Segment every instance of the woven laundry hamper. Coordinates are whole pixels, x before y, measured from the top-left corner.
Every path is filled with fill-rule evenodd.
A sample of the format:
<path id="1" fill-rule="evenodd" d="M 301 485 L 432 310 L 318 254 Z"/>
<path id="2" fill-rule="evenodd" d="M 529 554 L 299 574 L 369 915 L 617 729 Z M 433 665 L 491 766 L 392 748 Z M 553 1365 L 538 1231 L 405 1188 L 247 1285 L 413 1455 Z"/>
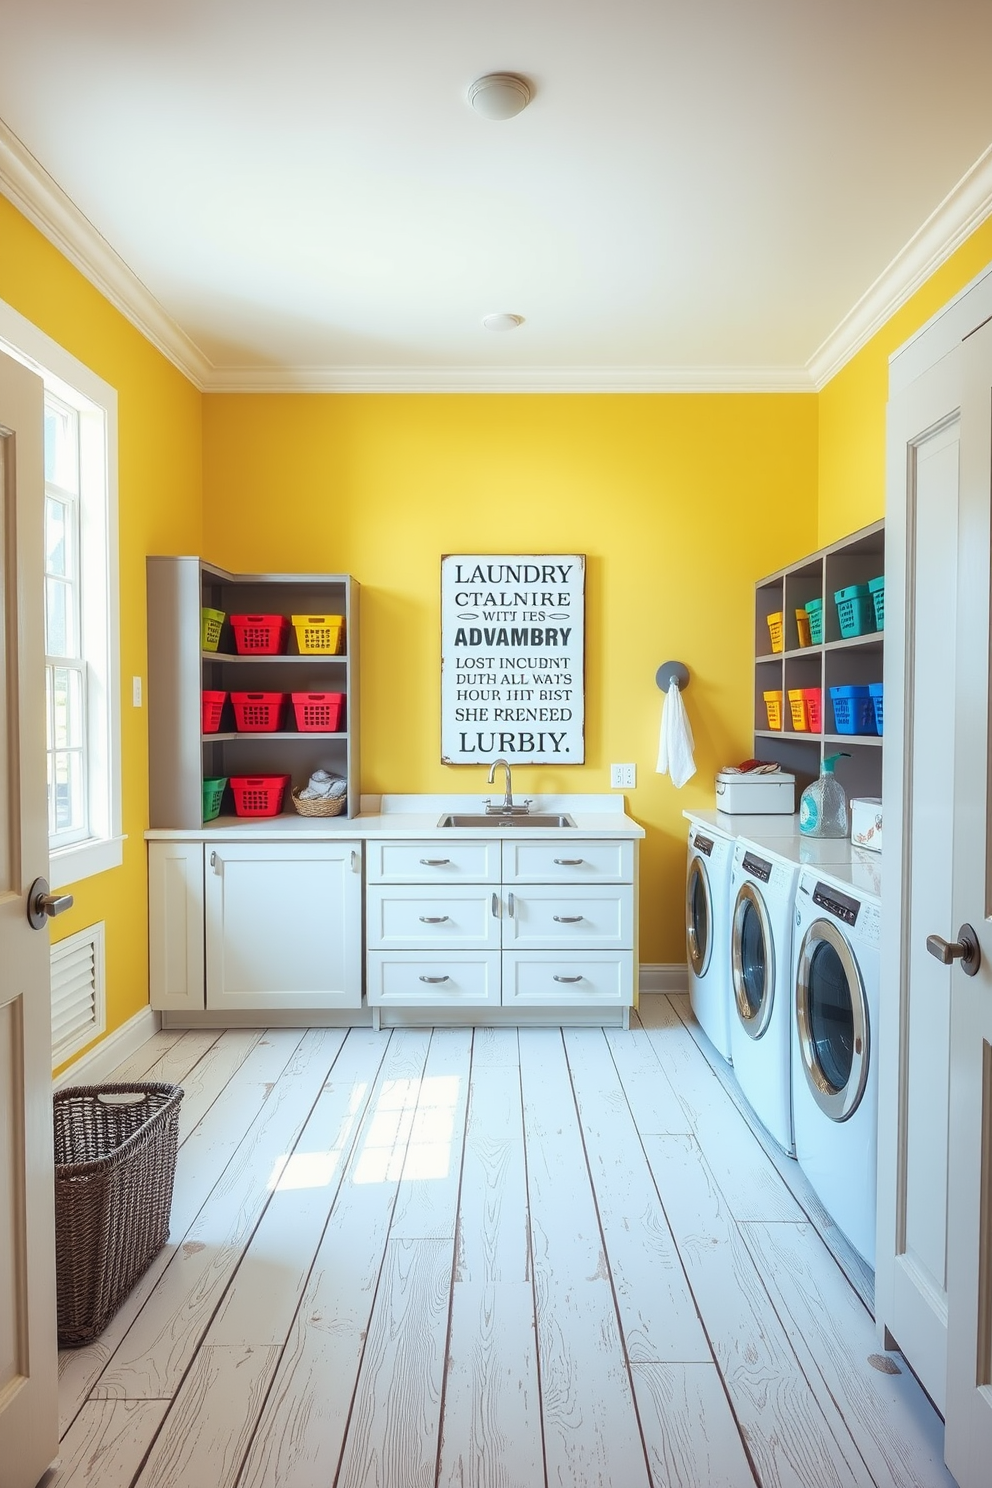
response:
<path id="1" fill-rule="evenodd" d="M 82 1347 L 101 1333 L 168 1238 L 178 1141 L 178 1121 L 183 1089 L 170 1083 L 143 1083 L 64 1088 L 54 1094 L 55 1196 L 58 1338 L 61 1347 Z"/>

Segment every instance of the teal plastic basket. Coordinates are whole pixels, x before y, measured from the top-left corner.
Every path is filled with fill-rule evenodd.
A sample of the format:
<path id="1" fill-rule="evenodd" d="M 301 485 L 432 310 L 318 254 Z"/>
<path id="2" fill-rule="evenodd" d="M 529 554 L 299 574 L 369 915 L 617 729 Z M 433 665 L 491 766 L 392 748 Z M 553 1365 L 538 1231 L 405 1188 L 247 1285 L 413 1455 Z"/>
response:
<path id="1" fill-rule="evenodd" d="M 884 606 L 885 580 L 884 575 L 869 580 L 868 587 L 872 597 L 875 616 L 875 628 L 880 631 L 884 629 Z"/>
<path id="2" fill-rule="evenodd" d="M 840 631 L 843 638 L 852 638 L 871 633 L 875 628 L 875 616 L 873 600 L 867 584 L 847 587 L 834 593 Z"/>
<path id="3" fill-rule="evenodd" d="M 816 599 L 806 603 L 805 608 L 809 618 L 811 645 L 823 645 L 823 599 Z"/>

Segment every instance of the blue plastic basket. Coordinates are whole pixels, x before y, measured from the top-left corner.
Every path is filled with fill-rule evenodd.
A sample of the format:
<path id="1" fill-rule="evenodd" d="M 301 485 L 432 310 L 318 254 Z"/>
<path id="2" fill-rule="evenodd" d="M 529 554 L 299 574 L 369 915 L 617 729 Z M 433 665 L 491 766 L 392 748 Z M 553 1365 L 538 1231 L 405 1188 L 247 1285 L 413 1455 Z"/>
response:
<path id="1" fill-rule="evenodd" d="M 841 734 L 861 734 L 874 735 L 880 731 L 876 727 L 875 709 L 868 685 L 848 685 L 829 688 L 834 717 L 834 732 Z"/>
<path id="2" fill-rule="evenodd" d="M 873 683 L 868 685 L 873 706 L 876 729 L 877 734 L 881 736 L 883 732 L 883 683 Z"/>

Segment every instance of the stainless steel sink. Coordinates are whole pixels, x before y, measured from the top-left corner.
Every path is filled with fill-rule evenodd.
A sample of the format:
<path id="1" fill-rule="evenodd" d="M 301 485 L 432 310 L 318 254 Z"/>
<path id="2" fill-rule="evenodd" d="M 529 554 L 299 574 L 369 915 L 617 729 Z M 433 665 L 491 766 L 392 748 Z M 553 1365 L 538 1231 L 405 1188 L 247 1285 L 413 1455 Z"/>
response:
<path id="1" fill-rule="evenodd" d="M 574 820 L 566 814 L 535 813 L 503 816 L 499 815 L 446 813 L 439 818 L 438 827 L 463 828 L 575 828 Z"/>

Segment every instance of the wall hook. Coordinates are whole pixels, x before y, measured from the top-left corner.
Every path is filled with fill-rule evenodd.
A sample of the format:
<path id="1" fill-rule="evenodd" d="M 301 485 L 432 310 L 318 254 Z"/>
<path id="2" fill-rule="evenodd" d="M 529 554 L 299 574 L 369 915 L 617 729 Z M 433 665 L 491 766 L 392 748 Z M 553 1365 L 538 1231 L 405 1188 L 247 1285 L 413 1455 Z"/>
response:
<path id="1" fill-rule="evenodd" d="M 684 663 L 677 661 L 667 661 L 658 668 L 656 675 L 656 683 L 661 690 L 667 693 L 673 680 L 680 691 L 684 691 L 689 682 L 689 670 Z"/>

